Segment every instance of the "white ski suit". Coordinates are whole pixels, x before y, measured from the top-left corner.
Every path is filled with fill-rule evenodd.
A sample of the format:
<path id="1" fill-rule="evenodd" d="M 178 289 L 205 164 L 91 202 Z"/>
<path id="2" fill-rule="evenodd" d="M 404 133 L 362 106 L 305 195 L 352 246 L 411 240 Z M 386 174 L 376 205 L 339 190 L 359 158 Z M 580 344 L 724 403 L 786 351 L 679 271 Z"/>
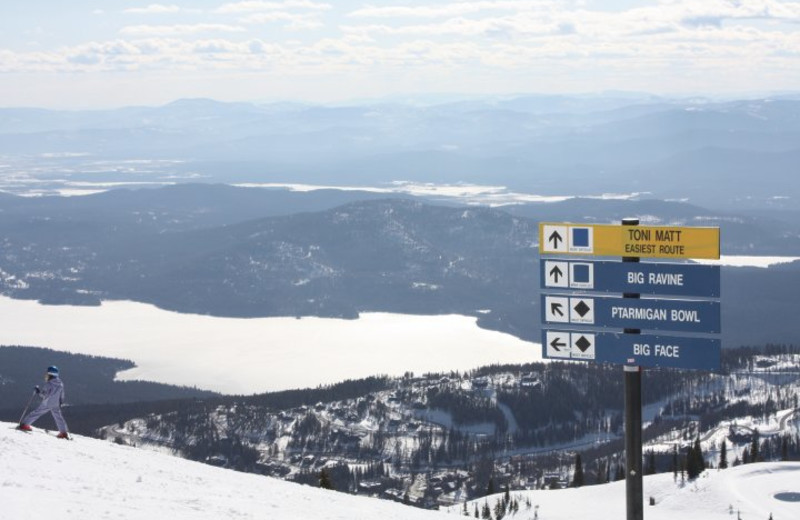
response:
<path id="1" fill-rule="evenodd" d="M 39 395 L 43 399 L 39 406 L 28 414 L 21 423 L 30 425 L 43 415 L 48 412 L 52 414 L 56 423 L 59 432 L 68 432 L 67 424 L 61 412 L 61 406 L 64 400 L 64 386 L 59 377 L 52 377 L 44 385 Z"/>

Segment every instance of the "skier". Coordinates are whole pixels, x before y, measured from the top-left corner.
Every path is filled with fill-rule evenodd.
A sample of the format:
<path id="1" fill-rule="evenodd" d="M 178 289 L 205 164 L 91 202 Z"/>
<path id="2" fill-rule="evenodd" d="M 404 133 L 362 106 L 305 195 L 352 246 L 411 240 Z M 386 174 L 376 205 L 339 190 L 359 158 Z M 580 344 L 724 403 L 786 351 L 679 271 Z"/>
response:
<path id="1" fill-rule="evenodd" d="M 61 409 L 64 399 L 64 386 L 59 376 L 59 369 L 55 366 L 49 366 L 45 378 L 46 382 L 43 388 L 35 387 L 34 390 L 42 399 L 41 404 L 24 418 L 17 428 L 24 431 L 31 431 L 33 427 L 29 426 L 48 411 L 52 414 L 59 431 L 58 438 L 69 439 L 67 424 L 62 414 Z"/>

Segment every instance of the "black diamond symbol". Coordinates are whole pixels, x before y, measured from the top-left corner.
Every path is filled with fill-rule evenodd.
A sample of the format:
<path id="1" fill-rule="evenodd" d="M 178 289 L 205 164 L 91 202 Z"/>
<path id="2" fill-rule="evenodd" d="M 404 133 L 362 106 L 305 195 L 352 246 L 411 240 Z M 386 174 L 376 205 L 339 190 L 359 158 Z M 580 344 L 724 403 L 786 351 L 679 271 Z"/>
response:
<path id="1" fill-rule="evenodd" d="M 582 299 L 574 308 L 574 310 L 578 313 L 580 317 L 584 317 L 591 309 Z"/>
<path id="2" fill-rule="evenodd" d="M 584 352 L 592 346 L 591 341 L 587 340 L 585 336 L 581 336 L 575 343 L 575 345 L 582 351 L 580 352 Z"/>

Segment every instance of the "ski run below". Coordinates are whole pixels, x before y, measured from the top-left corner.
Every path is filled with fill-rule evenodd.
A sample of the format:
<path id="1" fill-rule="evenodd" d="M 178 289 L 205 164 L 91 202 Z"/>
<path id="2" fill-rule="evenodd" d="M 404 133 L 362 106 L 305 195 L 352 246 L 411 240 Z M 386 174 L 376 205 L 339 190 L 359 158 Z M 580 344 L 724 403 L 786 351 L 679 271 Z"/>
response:
<path id="1" fill-rule="evenodd" d="M 15 431 L 12 424 L 0 422 L 0 518 L 21 519 L 53 517 L 61 519 L 227 519 L 314 520 L 343 519 L 407 520 L 462 517 L 462 506 L 456 506 L 448 511 L 425 511 L 397 503 L 328 491 L 252 474 L 246 474 L 189 461 L 161 453 L 78 436 L 73 442 L 61 440 L 40 430 L 30 434 Z M 727 469 L 707 471 L 694 482 L 683 483 L 669 474 L 644 477 L 644 517 L 648 520 L 706 520 L 721 519 L 768 520 L 770 513 L 774 520 L 800 519 L 800 501 L 790 501 L 800 496 L 800 462 L 750 464 Z M 604 485 L 562 490 L 513 491 L 511 495 L 521 503 L 519 511 L 506 519 L 571 520 L 579 519 L 616 520 L 625 517 L 625 486 L 623 481 Z M 492 507 L 503 496 L 499 494 L 467 504 L 469 514 L 486 502 Z M 652 496 L 656 505 L 648 505 Z"/>

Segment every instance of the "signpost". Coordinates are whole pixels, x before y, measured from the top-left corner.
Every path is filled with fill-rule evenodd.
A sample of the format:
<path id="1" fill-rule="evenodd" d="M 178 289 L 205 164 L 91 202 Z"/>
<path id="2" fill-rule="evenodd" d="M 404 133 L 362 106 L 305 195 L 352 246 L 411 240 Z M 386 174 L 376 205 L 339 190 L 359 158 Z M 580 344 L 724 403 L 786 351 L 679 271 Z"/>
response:
<path id="1" fill-rule="evenodd" d="M 542 294 L 542 324 L 576 324 L 586 326 L 659 330 L 706 333 L 719 333 L 721 328 L 720 305 L 718 301 L 681 300 L 669 299 L 633 299 L 610 296 L 584 296 L 552 295 Z"/>
<path id="2" fill-rule="evenodd" d="M 539 223 L 540 241 L 539 248 L 540 254 L 565 254 L 607 256 L 627 256 L 680 259 L 719 259 L 719 228 L 703 227 L 628 226 L 589 224 L 552 223 Z"/>
<path id="3" fill-rule="evenodd" d="M 543 255 L 622 256 L 622 262 L 603 260 L 542 259 L 540 263 L 541 288 L 548 292 L 541 295 L 541 313 L 543 358 L 624 364 L 625 378 L 626 503 L 628 520 L 643 520 L 641 366 L 712 370 L 719 368 L 721 341 L 711 335 L 721 332 L 719 267 L 668 263 L 640 263 L 640 257 L 679 259 L 718 259 L 720 255 L 719 228 L 640 226 L 638 219 L 625 219 L 622 226 L 612 225 L 560 223 L 541 223 L 539 227 L 539 253 Z M 683 332 L 687 336 L 641 334 L 642 330 Z M 619 293 L 617 296 L 594 293 Z M 641 294 L 658 297 L 640 298 Z"/>
<path id="4" fill-rule="evenodd" d="M 667 295 L 712 298 L 720 297 L 720 267 L 685 263 L 626 263 L 615 261 L 607 261 L 541 260 L 540 265 L 540 278 L 541 288 L 547 290 L 565 290 L 622 293 L 635 293 L 653 295 Z"/>
<path id="5" fill-rule="evenodd" d="M 629 364 L 637 366 L 712 370 L 718 368 L 721 349 L 720 339 L 677 336 L 632 334 L 608 332 L 557 330 L 542 330 L 542 344 L 548 358 L 553 359 L 588 361 L 619 364 Z"/>

